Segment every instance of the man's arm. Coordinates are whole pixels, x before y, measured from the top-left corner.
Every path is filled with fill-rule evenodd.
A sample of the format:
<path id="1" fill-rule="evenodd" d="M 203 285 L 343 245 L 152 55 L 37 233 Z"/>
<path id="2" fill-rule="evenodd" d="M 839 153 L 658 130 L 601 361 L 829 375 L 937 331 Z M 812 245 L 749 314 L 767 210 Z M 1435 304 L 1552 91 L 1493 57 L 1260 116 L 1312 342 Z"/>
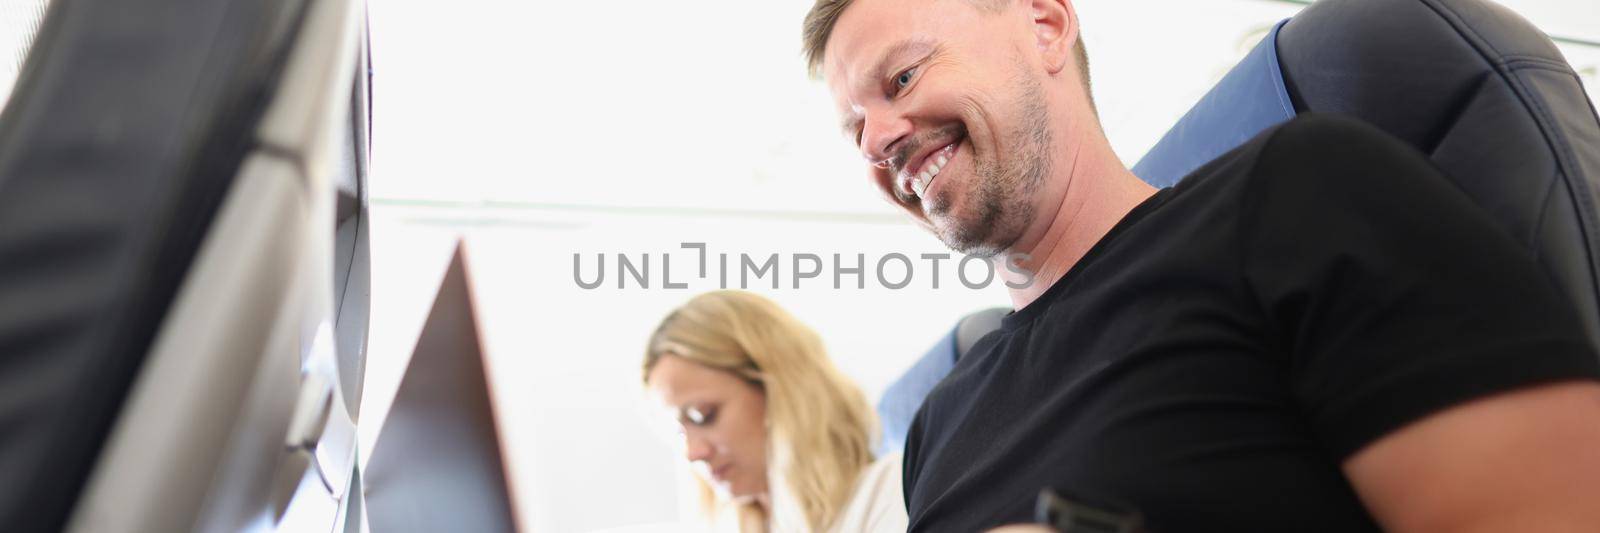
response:
<path id="1" fill-rule="evenodd" d="M 1408 424 L 1354 453 L 1342 466 L 1366 506 L 1385 529 L 1398 532 L 1488 532 L 1492 531 L 1585 532 L 1600 531 L 1600 383 L 1568 382 L 1520 389 L 1461 404 Z"/>
<path id="2" fill-rule="evenodd" d="M 1532 252 L 1410 146 L 1367 125 L 1338 117 L 1302 117 L 1278 128 L 1261 153 L 1250 181 L 1253 197 L 1243 203 L 1247 277 L 1289 354 L 1288 385 L 1323 447 L 1334 457 L 1372 515 L 1388 529 L 1405 532 L 1462 531 L 1600 531 L 1600 358 L 1569 298 L 1548 276 Z"/>

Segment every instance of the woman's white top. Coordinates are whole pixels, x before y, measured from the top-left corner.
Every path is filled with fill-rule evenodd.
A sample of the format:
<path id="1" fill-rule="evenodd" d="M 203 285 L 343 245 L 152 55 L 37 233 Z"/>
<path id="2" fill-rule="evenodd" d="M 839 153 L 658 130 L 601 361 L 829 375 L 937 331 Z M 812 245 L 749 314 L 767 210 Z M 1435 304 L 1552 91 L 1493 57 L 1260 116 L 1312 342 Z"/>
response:
<path id="1" fill-rule="evenodd" d="M 842 509 L 835 522 L 825 533 L 892 532 L 904 532 L 909 525 L 902 490 L 902 461 L 899 452 L 879 458 L 864 469 L 848 502 Z M 771 518 L 771 530 L 775 533 L 812 533 L 807 525 L 803 516 L 789 498 L 782 495 L 783 490 L 775 490 L 773 496 L 774 511 Z"/>
<path id="2" fill-rule="evenodd" d="M 875 532 L 905 532 L 908 526 L 908 520 L 902 485 L 902 458 L 898 452 L 878 459 L 864 471 L 850 500 L 834 527 L 830 528 L 830 533 Z"/>

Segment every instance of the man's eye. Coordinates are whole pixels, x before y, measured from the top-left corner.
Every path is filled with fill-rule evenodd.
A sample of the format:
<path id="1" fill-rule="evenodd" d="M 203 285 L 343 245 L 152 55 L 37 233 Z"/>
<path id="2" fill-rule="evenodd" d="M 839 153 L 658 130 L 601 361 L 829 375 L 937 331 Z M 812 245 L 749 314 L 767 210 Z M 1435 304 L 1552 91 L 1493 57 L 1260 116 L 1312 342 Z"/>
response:
<path id="1" fill-rule="evenodd" d="M 914 67 L 901 72 L 895 79 L 894 84 L 897 92 L 906 88 L 910 84 L 914 77 L 916 69 Z"/>

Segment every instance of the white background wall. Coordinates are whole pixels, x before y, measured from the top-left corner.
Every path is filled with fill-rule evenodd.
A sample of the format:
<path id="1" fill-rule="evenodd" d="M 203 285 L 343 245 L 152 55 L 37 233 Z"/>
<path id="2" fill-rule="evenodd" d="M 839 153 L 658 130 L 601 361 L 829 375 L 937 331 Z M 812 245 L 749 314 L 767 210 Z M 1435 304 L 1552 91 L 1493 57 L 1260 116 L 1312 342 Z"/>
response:
<path id="1" fill-rule="evenodd" d="M 806 78 L 798 50 L 798 24 L 810 1 L 558 2 L 371 0 L 374 88 L 373 214 L 374 310 L 362 437 L 369 450 L 456 237 L 468 239 L 520 511 L 532 531 L 583 531 L 674 520 L 679 514 L 677 461 L 643 421 L 638 365 L 646 335 L 666 311 L 716 282 L 697 282 L 687 291 L 659 287 L 661 253 L 671 253 L 675 281 L 692 272 L 694 256 L 678 243 L 704 241 L 712 252 L 883 256 L 943 252 L 938 242 L 905 223 L 870 190 L 857 157 L 838 134 L 824 87 Z M 1078 0 L 1101 116 L 1118 155 L 1131 164 L 1276 21 L 1291 15 L 1301 6 L 1272 0 Z M 824 334 L 836 362 L 873 398 L 965 312 L 1008 302 L 999 284 L 982 292 L 962 288 L 947 265 L 939 290 L 922 274 L 908 289 L 832 290 L 831 279 L 811 280 L 801 289 L 761 289 Z M 1552 34 L 1600 42 L 1600 1 L 1506 1 Z M 574 253 L 592 270 L 594 253 L 652 255 L 652 288 L 616 289 L 614 271 L 603 289 L 580 290 L 571 278 Z M 1584 74 L 1592 96 L 1599 85 L 1600 48 L 1568 44 L 1562 49 Z"/>

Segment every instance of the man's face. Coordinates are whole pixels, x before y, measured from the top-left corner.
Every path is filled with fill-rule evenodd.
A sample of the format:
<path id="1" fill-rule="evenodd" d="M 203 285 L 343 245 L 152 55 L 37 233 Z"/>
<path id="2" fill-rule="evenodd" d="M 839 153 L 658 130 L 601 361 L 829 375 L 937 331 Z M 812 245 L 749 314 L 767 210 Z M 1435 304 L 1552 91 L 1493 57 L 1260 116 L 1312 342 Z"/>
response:
<path id="1" fill-rule="evenodd" d="M 1052 144 L 1045 95 L 1023 52 L 1035 44 L 1026 16 L 1012 10 L 1028 9 L 1013 2 L 998 13 L 984 11 L 965 0 L 856 0 L 840 17 L 828 42 L 822 68 L 841 115 L 844 131 L 867 159 L 873 181 L 884 194 L 953 249 L 972 254 L 995 254 L 1009 249 L 1033 220 L 1037 193 L 1049 172 Z"/>

